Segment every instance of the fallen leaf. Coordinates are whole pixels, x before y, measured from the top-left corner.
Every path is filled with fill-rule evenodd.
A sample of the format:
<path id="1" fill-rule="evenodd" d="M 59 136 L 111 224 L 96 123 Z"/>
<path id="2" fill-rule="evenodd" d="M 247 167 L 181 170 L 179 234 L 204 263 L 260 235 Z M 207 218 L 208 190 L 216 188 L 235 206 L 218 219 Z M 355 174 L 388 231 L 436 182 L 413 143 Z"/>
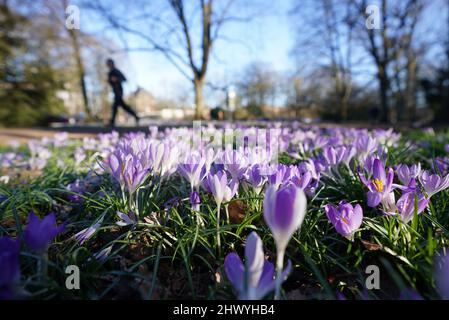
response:
<path id="1" fill-rule="evenodd" d="M 381 249 L 381 245 L 361 239 L 361 241 L 365 248 L 370 251 L 376 251 Z"/>
<path id="2" fill-rule="evenodd" d="M 228 209 L 230 220 L 233 223 L 238 224 L 242 222 L 244 220 L 246 211 L 247 211 L 248 207 L 245 203 L 239 200 L 236 200 L 229 203 Z"/>

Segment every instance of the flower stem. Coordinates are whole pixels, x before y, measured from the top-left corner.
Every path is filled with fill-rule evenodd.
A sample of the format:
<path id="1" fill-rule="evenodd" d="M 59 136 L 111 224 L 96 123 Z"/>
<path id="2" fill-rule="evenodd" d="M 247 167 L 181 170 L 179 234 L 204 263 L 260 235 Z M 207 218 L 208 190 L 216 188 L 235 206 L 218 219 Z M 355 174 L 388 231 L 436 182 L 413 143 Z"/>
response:
<path id="1" fill-rule="evenodd" d="M 129 192 L 128 201 L 128 206 L 130 211 L 134 210 L 133 209 L 133 193 L 131 192 Z"/>
<path id="2" fill-rule="evenodd" d="M 285 251 L 285 249 L 281 249 L 283 250 L 278 250 L 276 264 L 277 273 L 275 281 L 276 281 L 275 295 L 274 298 L 275 300 L 279 300 L 280 298 L 281 283 L 282 283 L 281 275 L 283 270 L 283 263 Z"/>
<path id="3" fill-rule="evenodd" d="M 45 283 L 47 277 L 48 269 L 48 253 L 46 250 L 40 257 L 40 258 L 38 261 L 38 270 L 39 280 L 40 282 Z"/>
<path id="4" fill-rule="evenodd" d="M 217 245 L 217 249 L 218 257 L 222 256 L 221 255 L 221 251 L 220 234 L 220 212 L 221 204 L 217 204 L 217 216 L 216 229 Z"/>
<path id="5" fill-rule="evenodd" d="M 138 202 L 139 198 L 138 194 L 139 192 L 139 188 L 138 188 L 135 193 L 135 211 L 136 217 L 138 222 L 139 220 L 139 214 L 140 216 L 139 209 L 139 200 Z"/>

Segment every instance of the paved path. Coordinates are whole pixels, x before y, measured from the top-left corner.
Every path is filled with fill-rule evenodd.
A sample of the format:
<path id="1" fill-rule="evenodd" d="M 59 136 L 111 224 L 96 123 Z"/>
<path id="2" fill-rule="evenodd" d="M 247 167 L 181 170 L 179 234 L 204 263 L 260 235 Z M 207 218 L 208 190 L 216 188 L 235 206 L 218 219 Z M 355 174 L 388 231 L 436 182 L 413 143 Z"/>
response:
<path id="1" fill-rule="evenodd" d="M 91 124 L 89 125 L 63 125 L 46 128 L 0 128 L 0 145 L 6 145 L 12 141 L 16 141 L 23 143 L 31 139 L 39 139 L 45 137 L 50 137 L 59 132 L 68 132 L 71 138 L 80 138 L 88 136 L 94 136 L 100 133 L 110 132 L 112 129 L 99 124 Z M 137 127 L 131 126 L 125 126 L 115 127 L 114 130 L 120 133 L 139 131 L 147 131 L 149 126 L 158 126 L 160 130 L 164 130 L 165 128 L 185 126 L 188 127 L 192 127 L 192 121 L 158 121 L 156 120 L 146 125 Z M 352 123 L 344 125 L 347 127 L 362 128 L 382 128 L 380 127 L 388 128 L 388 126 L 383 126 L 365 123 Z M 250 126 L 265 126 L 271 122 L 268 121 L 249 121 L 245 122 L 234 122 Z M 227 124 L 227 122 L 211 121 L 203 121 L 201 125 L 212 124 L 219 127 Z M 331 123 L 320 123 L 316 126 L 327 128 L 341 126 L 341 124 Z M 395 129 L 402 130 L 407 129 L 407 128 L 403 126 Z"/>
<path id="2" fill-rule="evenodd" d="M 0 129 L 0 145 L 7 145 L 13 141 L 17 141 L 21 143 L 24 143 L 31 139 L 39 139 L 45 137 L 50 137 L 59 131 L 54 131 L 43 129 L 16 128 L 9 128 L 7 129 Z M 94 134 L 88 133 L 70 133 L 70 138 L 81 138 L 87 136 L 94 136 Z"/>

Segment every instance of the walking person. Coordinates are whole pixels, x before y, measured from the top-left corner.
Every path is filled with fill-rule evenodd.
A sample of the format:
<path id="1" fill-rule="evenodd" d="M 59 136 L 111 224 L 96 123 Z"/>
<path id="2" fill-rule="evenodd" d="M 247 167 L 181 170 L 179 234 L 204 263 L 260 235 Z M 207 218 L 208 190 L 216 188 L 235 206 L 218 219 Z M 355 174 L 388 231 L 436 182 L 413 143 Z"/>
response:
<path id="1" fill-rule="evenodd" d="M 108 81 L 111 86 L 114 96 L 114 101 L 112 105 L 112 116 L 110 122 L 110 126 L 115 126 L 115 120 L 117 113 L 119 105 L 128 113 L 134 117 L 137 125 L 138 125 L 140 119 L 132 108 L 124 102 L 123 97 L 123 93 L 122 82 L 126 81 L 126 79 L 122 72 L 115 67 L 115 63 L 111 58 L 106 61 L 107 66 L 109 69 L 108 77 Z"/>

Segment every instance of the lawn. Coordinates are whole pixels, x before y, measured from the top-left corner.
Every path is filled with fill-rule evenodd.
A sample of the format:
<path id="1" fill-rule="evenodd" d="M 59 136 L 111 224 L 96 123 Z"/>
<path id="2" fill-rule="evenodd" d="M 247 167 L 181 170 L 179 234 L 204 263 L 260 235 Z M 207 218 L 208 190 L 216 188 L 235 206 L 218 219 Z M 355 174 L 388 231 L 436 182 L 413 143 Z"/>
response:
<path id="1" fill-rule="evenodd" d="M 201 134 L 191 128 L 150 128 L 146 132 L 119 134 L 115 132 L 79 139 L 70 139 L 66 133 L 0 148 L 0 299 L 336 299 L 449 299 L 449 258 L 446 254 L 449 238 L 449 132 L 428 130 L 407 131 L 304 127 L 294 123 L 274 123 L 266 129 L 229 125 L 226 129 L 203 125 Z"/>

